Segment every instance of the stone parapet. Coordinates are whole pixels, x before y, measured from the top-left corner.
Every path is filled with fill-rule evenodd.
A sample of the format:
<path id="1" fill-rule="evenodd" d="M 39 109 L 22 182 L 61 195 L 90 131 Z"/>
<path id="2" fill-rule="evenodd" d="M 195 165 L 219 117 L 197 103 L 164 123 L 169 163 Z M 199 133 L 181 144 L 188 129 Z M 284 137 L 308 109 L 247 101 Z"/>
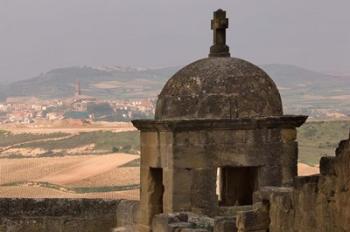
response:
<path id="1" fill-rule="evenodd" d="M 9 231 L 14 232 L 48 232 L 109 232 L 119 224 L 125 226 L 136 222 L 137 208 L 137 201 L 115 200 L 91 199 L 28 199 L 2 198 L 0 201 L 0 231 L 5 232 Z"/>
<path id="2" fill-rule="evenodd" d="M 349 185 L 350 181 L 350 140 L 343 140 L 338 146 L 335 157 L 323 157 L 320 162 L 321 175 L 317 175 L 298 177 L 294 179 L 293 187 L 286 188 L 282 187 L 264 187 L 254 194 L 254 202 L 263 202 L 268 206 L 270 222 L 269 232 L 310 232 L 314 231 L 325 232 L 333 232 L 350 231 L 350 189 Z"/>
<path id="3" fill-rule="evenodd" d="M 152 231 L 157 232 L 208 232 L 213 231 L 214 223 L 214 219 L 207 217 L 188 212 L 181 212 L 183 213 L 160 214 L 155 216 L 153 220 L 152 227 Z"/>

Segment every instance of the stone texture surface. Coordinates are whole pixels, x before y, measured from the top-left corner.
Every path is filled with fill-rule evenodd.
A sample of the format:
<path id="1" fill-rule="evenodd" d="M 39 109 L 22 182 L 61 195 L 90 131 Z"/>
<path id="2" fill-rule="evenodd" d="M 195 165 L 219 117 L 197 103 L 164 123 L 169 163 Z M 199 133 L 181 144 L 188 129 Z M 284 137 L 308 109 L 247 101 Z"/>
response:
<path id="1" fill-rule="evenodd" d="M 341 232 L 350 231 L 350 147 L 349 140 L 345 140 L 340 143 L 336 151 L 336 157 L 332 158 L 328 157 L 321 159 L 321 175 L 298 178 L 296 179 L 294 188 L 284 189 L 272 189 L 260 192 L 260 197 L 270 200 L 270 217 L 271 221 L 270 228 L 270 232 L 278 232 L 282 231 L 289 232 L 303 231 L 334 232 Z"/>
<path id="2" fill-rule="evenodd" d="M 140 215 L 139 206 L 139 201 L 121 200 L 118 204 L 116 212 L 117 218 L 116 216 L 117 221 L 117 225 L 120 227 L 133 225 L 138 223 Z"/>
<path id="3" fill-rule="evenodd" d="M 217 217 L 215 218 L 214 227 L 214 232 L 237 232 L 236 222 L 236 218 L 232 216 L 230 217 Z"/>
<path id="4" fill-rule="evenodd" d="M 321 175 L 317 175 L 294 178 L 294 183 L 288 187 L 262 187 L 259 191 L 254 194 L 254 204 L 251 206 L 233 207 L 229 207 L 225 210 L 221 209 L 213 214 L 219 214 L 222 210 L 226 216 L 222 216 L 210 218 L 203 216 L 207 212 L 198 210 L 200 216 L 192 217 L 200 220 L 209 222 L 210 227 L 197 226 L 202 224 L 194 221 L 190 219 L 193 213 L 185 214 L 178 213 L 162 214 L 154 217 L 153 224 L 153 231 L 211 231 L 220 232 L 233 231 L 246 232 L 250 231 L 261 232 L 271 231 L 274 232 L 311 232 L 315 231 L 326 232 L 341 232 L 350 231 L 350 143 L 348 139 L 340 143 L 336 151 L 336 157 L 325 157 L 320 160 Z M 195 206 L 199 200 L 198 205 L 207 204 L 206 201 L 200 202 L 210 196 L 204 189 L 195 194 L 200 198 L 190 202 Z M 283 139 L 284 143 L 293 143 L 295 136 L 288 136 L 288 139 Z M 209 174 L 202 174 L 211 169 L 202 169 L 197 176 L 209 176 Z M 202 140 L 194 137 L 192 137 L 193 141 L 197 143 Z M 193 169 L 191 176 L 196 177 L 196 169 Z M 192 211 L 196 211 L 196 207 L 192 207 Z M 202 189 L 200 186 L 193 189 Z M 198 183 L 203 183 L 199 179 Z M 200 194 L 206 195 L 205 197 Z"/>
<path id="5" fill-rule="evenodd" d="M 275 186 L 290 185 L 296 173 L 297 163 L 297 148 L 295 127 L 299 126 L 306 120 L 306 116 L 277 116 L 271 117 L 236 119 L 211 119 L 168 121 L 164 120 L 140 121 L 132 121 L 141 131 L 141 174 L 140 216 L 139 225 L 142 231 L 150 231 L 153 217 L 157 214 L 190 211 L 197 214 L 206 215 L 211 217 L 228 215 L 227 210 L 223 210 L 222 207 L 246 204 L 251 201 L 252 192 L 264 186 Z M 245 195 L 237 193 L 244 190 L 249 196 L 241 200 L 235 199 L 229 202 L 219 198 L 217 193 L 218 173 L 219 168 L 225 168 L 227 175 L 234 173 L 241 175 L 249 174 L 250 178 L 246 188 L 237 186 L 236 182 L 223 181 L 221 174 L 219 181 L 225 182 L 226 191 L 230 185 L 235 190 L 229 191 L 237 197 Z M 156 178 L 152 173 L 154 169 L 158 169 L 160 178 Z M 225 196 L 222 189 L 221 196 Z M 158 188 L 163 186 L 162 191 Z M 225 226 L 230 226 L 226 222 Z"/>
<path id="6" fill-rule="evenodd" d="M 159 167 L 161 167 L 160 145 L 160 137 L 158 132 L 150 131 L 144 131 L 140 133 L 141 140 L 141 144 L 140 144 L 142 156 L 141 159 L 141 166 L 154 167 L 154 168 Z"/>
<path id="7" fill-rule="evenodd" d="M 270 220 L 268 207 L 267 207 L 261 203 L 257 203 L 259 204 L 255 204 L 253 209 L 252 210 L 242 211 L 237 213 L 236 225 L 238 230 L 238 232 L 259 231 L 267 231 L 269 228 Z"/>
<path id="8" fill-rule="evenodd" d="M 80 232 L 109 232 L 119 223 L 123 226 L 136 221 L 135 210 L 132 210 L 133 206 L 137 205 L 138 202 L 117 200 L 65 199 L 11 199 L 5 198 L 0 200 L 0 232 Z"/>
<path id="9" fill-rule="evenodd" d="M 189 212 L 184 212 L 180 213 L 160 214 L 154 217 L 152 225 L 152 231 L 157 232 L 208 232 L 213 231 L 214 221 L 213 219 L 201 215 L 197 215 L 193 213 Z"/>
<path id="10" fill-rule="evenodd" d="M 260 68 L 246 61 L 236 58 L 227 57 L 223 58 L 216 57 L 198 60 L 182 69 L 173 76 L 166 84 L 159 96 L 156 109 L 156 119 L 164 120 L 185 119 L 206 119 L 215 118 L 228 119 L 248 117 L 267 116 L 278 116 L 282 115 L 282 108 L 281 97 L 275 84 L 267 74 Z"/>

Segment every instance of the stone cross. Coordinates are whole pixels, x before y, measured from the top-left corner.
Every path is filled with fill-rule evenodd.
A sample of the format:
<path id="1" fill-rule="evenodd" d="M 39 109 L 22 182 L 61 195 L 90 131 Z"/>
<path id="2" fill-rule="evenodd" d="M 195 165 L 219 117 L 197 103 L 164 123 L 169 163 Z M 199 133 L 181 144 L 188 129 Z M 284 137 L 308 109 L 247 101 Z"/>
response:
<path id="1" fill-rule="evenodd" d="M 226 44 L 226 29 L 228 28 L 228 24 L 229 24 L 228 18 L 226 18 L 226 11 L 220 9 L 216 11 L 215 10 L 213 19 L 211 22 L 211 28 L 213 31 L 213 46 L 211 46 L 210 51 L 209 57 L 230 57 L 229 48 Z"/>

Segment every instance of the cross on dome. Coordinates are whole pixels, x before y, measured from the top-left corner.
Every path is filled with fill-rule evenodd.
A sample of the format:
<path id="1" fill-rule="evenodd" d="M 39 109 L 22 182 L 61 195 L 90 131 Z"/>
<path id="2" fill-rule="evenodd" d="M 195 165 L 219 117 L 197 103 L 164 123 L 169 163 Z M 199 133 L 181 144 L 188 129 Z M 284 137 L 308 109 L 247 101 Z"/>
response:
<path id="1" fill-rule="evenodd" d="M 210 51 L 209 57 L 230 57 L 229 48 L 226 44 L 226 29 L 228 28 L 229 22 L 228 18 L 226 18 L 226 11 L 220 9 L 216 11 L 215 10 L 213 19 L 211 22 L 211 28 L 213 31 L 213 46 L 211 46 Z"/>

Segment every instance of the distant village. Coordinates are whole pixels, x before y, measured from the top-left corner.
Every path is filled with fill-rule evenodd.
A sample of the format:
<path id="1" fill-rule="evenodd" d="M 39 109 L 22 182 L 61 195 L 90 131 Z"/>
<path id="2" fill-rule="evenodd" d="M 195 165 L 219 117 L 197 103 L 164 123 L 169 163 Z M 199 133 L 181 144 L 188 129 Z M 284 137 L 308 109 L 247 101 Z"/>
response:
<path id="1" fill-rule="evenodd" d="M 8 97 L 5 102 L 0 102 L 0 124 L 16 123 L 25 124 L 29 124 L 44 121 L 54 121 L 67 119 L 71 119 L 83 121 L 117 121 L 121 122 L 125 121 L 129 121 L 136 118 L 150 118 L 154 116 L 155 103 L 155 99 L 151 99 L 115 100 L 100 100 L 94 97 L 83 95 L 80 89 L 80 83 L 77 82 L 74 96 L 62 99 L 55 99 L 45 100 L 34 97 Z"/>
<path id="2" fill-rule="evenodd" d="M 128 122 L 133 119 L 144 119 L 153 118 L 155 109 L 156 99 L 154 98 L 143 99 L 113 100 L 100 99 L 82 94 L 79 80 L 75 85 L 75 91 L 72 91 L 72 96 L 60 99 L 52 99 L 46 100 L 35 97 L 8 97 L 4 102 L 0 102 L 0 124 L 23 124 L 50 123 L 56 121 L 68 120 L 78 123 L 84 123 L 100 121 L 115 122 Z M 286 114 L 298 114 L 309 115 L 309 119 L 314 120 L 326 120 L 331 119 L 348 120 L 350 116 L 350 111 L 346 108 L 333 109 L 316 107 L 310 106 L 306 107 L 299 106 L 289 107 L 285 107 Z"/>

